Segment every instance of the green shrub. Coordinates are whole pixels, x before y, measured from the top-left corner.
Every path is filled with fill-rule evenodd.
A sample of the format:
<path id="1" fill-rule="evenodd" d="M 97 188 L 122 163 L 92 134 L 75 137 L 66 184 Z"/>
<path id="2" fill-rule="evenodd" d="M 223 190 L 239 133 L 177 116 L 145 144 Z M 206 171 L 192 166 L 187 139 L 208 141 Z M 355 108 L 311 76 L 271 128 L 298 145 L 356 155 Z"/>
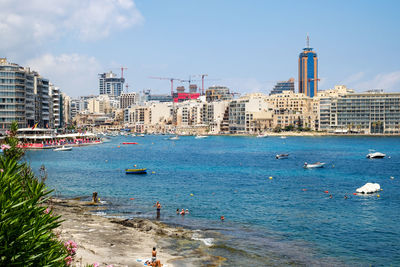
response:
<path id="1" fill-rule="evenodd" d="M 60 216 L 54 216 L 50 210 L 46 208 L 45 203 L 48 198 L 51 191 L 47 191 L 43 181 L 39 181 L 26 163 L 21 163 L 19 160 L 22 155 L 22 150 L 16 148 L 16 143 L 12 136 L 8 139 L 10 147 L 0 157 L 0 266 L 66 266 L 65 259 L 67 256 L 67 251 L 63 244 L 58 240 L 53 231 L 56 228 L 60 225 Z"/>

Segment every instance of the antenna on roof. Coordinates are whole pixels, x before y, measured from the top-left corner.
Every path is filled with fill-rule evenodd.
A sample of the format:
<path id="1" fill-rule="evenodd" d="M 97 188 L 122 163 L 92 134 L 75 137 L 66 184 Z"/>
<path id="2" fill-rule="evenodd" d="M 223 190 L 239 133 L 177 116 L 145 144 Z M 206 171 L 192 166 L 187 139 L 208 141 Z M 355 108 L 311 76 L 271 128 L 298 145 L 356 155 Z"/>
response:
<path id="1" fill-rule="evenodd" d="M 307 48 L 310 48 L 309 41 L 309 36 L 307 32 L 307 39 L 306 40 Z"/>

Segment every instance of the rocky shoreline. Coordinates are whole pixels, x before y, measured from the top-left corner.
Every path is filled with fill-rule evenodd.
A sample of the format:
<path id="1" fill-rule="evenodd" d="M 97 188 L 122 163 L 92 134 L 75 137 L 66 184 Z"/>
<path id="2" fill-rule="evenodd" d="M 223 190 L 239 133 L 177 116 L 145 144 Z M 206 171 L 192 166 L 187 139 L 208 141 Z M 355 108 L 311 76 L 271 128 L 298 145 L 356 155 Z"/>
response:
<path id="1" fill-rule="evenodd" d="M 100 266 L 144 266 L 144 262 L 151 257 L 152 247 L 157 247 L 157 259 L 160 259 L 163 266 L 198 266 L 202 265 L 213 266 L 219 266 L 225 259 L 205 254 L 201 247 L 200 241 L 192 239 L 194 231 L 177 227 L 172 227 L 161 222 L 140 218 L 127 219 L 111 218 L 92 214 L 98 213 L 105 209 L 104 205 L 97 205 L 77 199 L 67 199 L 51 198 L 47 203 L 55 215 L 61 215 L 62 222 L 56 233 L 62 241 L 72 240 L 78 244 L 78 248 L 73 266 L 84 266 L 98 262 Z"/>

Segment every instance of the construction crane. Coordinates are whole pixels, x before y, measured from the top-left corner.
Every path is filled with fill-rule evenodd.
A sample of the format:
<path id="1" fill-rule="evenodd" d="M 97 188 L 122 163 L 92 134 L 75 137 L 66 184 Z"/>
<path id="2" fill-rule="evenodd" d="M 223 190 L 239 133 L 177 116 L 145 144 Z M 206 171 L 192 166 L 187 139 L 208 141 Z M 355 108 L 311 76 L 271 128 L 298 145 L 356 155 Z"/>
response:
<path id="1" fill-rule="evenodd" d="M 174 88 L 173 87 L 173 81 L 176 80 L 181 81 L 180 79 L 176 78 L 159 77 L 158 77 L 148 77 L 151 79 L 167 80 L 170 80 L 171 84 L 171 96 L 173 97 Z"/>
<path id="2" fill-rule="evenodd" d="M 123 78 L 124 70 L 127 70 L 128 68 L 121 66 L 120 70 L 121 68 L 121 78 Z"/>
<path id="3" fill-rule="evenodd" d="M 202 95 L 203 95 L 205 94 L 204 89 L 204 79 L 207 75 L 208 77 L 208 74 L 200 74 L 198 75 L 193 75 L 193 77 L 201 77 L 202 85 Z"/>

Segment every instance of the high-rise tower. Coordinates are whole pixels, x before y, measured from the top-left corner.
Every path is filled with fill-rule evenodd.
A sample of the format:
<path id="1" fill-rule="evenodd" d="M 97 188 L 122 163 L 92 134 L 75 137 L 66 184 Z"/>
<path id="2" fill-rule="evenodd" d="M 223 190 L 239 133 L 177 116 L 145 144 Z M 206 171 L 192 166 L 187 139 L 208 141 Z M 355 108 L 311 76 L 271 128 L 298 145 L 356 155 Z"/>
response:
<path id="1" fill-rule="evenodd" d="M 299 93 L 303 93 L 309 97 L 313 97 L 317 95 L 318 87 L 318 61 L 317 54 L 313 50 L 313 49 L 309 47 L 309 38 L 307 34 L 307 47 L 303 49 L 303 52 L 299 56 Z"/>

